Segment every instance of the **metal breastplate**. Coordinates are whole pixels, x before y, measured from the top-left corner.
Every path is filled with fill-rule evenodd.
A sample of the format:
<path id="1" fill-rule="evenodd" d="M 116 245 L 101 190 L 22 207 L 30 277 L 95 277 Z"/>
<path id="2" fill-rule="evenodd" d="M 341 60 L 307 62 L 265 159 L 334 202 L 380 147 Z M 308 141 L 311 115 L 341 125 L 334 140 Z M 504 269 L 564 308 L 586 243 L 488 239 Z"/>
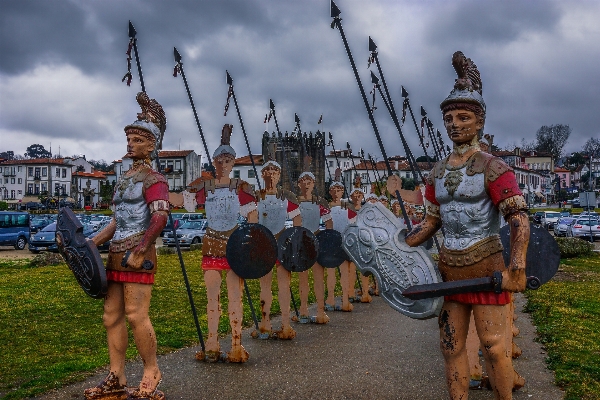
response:
<path id="1" fill-rule="evenodd" d="M 333 229 L 341 233 L 343 232 L 346 227 L 349 223 L 348 216 L 348 210 L 339 206 L 333 206 L 330 210 L 333 223 Z"/>
<path id="2" fill-rule="evenodd" d="M 320 220 L 320 208 L 319 204 L 308 201 L 302 201 L 299 206 L 302 218 L 302 227 L 306 228 L 312 232 L 315 232 L 319 230 Z"/>
<path id="3" fill-rule="evenodd" d="M 208 227 L 216 231 L 228 231 L 236 227 L 240 213 L 240 205 L 237 193 L 226 188 L 218 188 L 213 191 L 208 191 L 205 204 L 205 210 L 207 219 Z"/>
<path id="4" fill-rule="evenodd" d="M 117 185 L 117 189 L 113 199 L 115 206 L 116 231 L 113 237 L 114 240 L 121 240 L 138 233 L 147 230 L 151 217 L 149 208 L 146 203 L 143 193 L 143 182 L 139 182 L 133 183 L 129 177 L 123 177 Z"/>
<path id="5" fill-rule="evenodd" d="M 287 216 L 287 200 L 277 198 L 277 196 L 273 194 L 267 194 L 263 200 L 259 201 L 258 205 L 259 223 L 269 229 L 274 234 L 281 232 L 285 227 L 285 223 Z"/>
<path id="6" fill-rule="evenodd" d="M 463 250 L 490 236 L 499 234 L 499 212 L 492 202 L 485 189 L 485 173 L 479 173 L 471 176 L 466 175 L 466 167 L 454 170 L 446 170 L 443 178 L 435 180 L 435 187 L 436 199 L 440 204 L 440 214 L 445 233 L 444 246 L 451 250 Z"/>

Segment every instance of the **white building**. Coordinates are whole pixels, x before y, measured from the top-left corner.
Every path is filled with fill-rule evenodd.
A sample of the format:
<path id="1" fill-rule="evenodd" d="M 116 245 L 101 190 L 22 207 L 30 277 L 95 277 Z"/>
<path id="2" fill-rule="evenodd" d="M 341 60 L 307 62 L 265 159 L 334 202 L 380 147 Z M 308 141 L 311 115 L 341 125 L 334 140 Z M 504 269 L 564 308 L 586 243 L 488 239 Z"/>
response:
<path id="1" fill-rule="evenodd" d="M 263 161 L 262 155 L 253 155 L 254 162 L 256 167 L 256 171 L 258 174 L 258 179 L 255 175 L 251 160 L 249 155 L 247 155 L 236 159 L 235 160 L 234 166 L 230 174 L 230 178 L 237 178 L 247 182 L 256 190 L 259 190 L 258 181 L 260 181 L 260 187 L 264 189 L 264 181 L 261 176 L 261 172 Z"/>
<path id="2" fill-rule="evenodd" d="M 72 173 L 72 179 L 71 192 L 76 204 L 81 207 L 89 206 L 94 207 L 101 201 L 100 194 L 101 185 L 107 183 L 106 177 L 105 173 L 98 171 L 86 172 L 78 171 Z"/>

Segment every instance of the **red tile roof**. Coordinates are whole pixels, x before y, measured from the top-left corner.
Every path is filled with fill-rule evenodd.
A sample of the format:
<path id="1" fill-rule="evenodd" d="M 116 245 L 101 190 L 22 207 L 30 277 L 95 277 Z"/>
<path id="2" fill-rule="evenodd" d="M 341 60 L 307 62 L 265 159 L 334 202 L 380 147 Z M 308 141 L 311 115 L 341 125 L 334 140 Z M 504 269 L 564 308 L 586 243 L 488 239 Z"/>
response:
<path id="1" fill-rule="evenodd" d="M 86 177 L 102 179 L 106 179 L 106 176 L 104 172 L 99 171 L 95 171 L 90 173 L 84 172 L 76 172 L 72 173 L 72 176 Z"/>
<path id="2" fill-rule="evenodd" d="M 212 173 L 206 171 L 202 171 L 201 177 L 198 178 L 193 181 L 188 185 L 189 187 L 200 184 L 202 182 L 206 180 L 213 179 L 213 177 Z"/>
<path id="3" fill-rule="evenodd" d="M 57 164 L 67 166 L 71 166 L 71 164 L 65 162 L 65 158 L 55 158 L 57 159 L 49 158 L 39 158 L 37 159 L 28 159 L 14 160 L 10 160 L 2 162 L 3 165 L 7 165 L 30 164 Z"/>
<path id="4" fill-rule="evenodd" d="M 164 150 L 159 152 L 159 158 L 176 157 L 185 157 L 187 156 L 195 150 Z"/>
<path id="5" fill-rule="evenodd" d="M 235 159 L 235 161 L 234 165 L 252 165 L 249 155 L 248 155 Z M 254 163 L 257 165 L 262 165 L 263 163 L 263 156 L 261 155 L 253 155 Z"/>

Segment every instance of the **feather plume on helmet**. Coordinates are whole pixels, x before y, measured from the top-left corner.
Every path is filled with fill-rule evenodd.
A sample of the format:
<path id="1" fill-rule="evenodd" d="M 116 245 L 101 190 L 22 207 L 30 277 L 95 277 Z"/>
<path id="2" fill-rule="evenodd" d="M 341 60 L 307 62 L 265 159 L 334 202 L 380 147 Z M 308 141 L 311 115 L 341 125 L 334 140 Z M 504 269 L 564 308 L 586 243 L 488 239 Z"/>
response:
<path id="1" fill-rule="evenodd" d="M 165 113 L 161 105 L 154 99 L 150 99 L 145 92 L 139 92 L 136 97 L 136 99 L 141 108 L 141 113 L 137 113 L 137 120 L 131 124 L 127 125 L 124 129 L 126 133 L 130 130 L 134 130 L 154 140 L 155 144 L 154 149 L 149 157 L 154 160 L 158 155 L 158 151 L 162 149 L 162 143 L 167 122 Z"/>
<path id="2" fill-rule="evenodd" d="M 263 169 L 267 168 L 268 166 L 272 166 L 276 168 L 281 171 L 281 166 L 276 160 L 276 156 L 277 146 L 276 142 L 272 142 L 267 145 L 267 159 L 263 165 L 262 168 Z"/>
<path id="3" fill-rule="evenodd" d="M 219 156 L 225 154 L 229 154 L 235 158 L 236 154 L 235 150 L 230 146 L 230 141 L 233 128 L 233 125 L 229 124 L 224 124 L 222 130 L 221 139 L 221 143 L 219 147 L 215 151 L 213 154 L 213 159 L 215 159 Z"/>
<path id="4" fill-rule="evenodd" d="M 482 94 L 482 82 L 480 74 L 477 67 L 473 61 L 465 56 L 460 50 L 453 54 L 452 63 L 458 77 L 455 81 L 454 88 L 440 106 L 442 113 L 457 109 L 466 109 L 473 112 L 478 116 L 485 120 L 486 106 Z"/>

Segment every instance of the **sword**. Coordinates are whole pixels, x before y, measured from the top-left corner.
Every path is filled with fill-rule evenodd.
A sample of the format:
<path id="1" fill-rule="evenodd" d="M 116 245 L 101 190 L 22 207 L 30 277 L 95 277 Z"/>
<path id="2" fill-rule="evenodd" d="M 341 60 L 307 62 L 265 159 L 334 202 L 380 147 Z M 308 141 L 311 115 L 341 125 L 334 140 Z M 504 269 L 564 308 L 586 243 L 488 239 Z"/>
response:
<path id="1" fill-rule="evenodd" d="M 428 284 L 416 285 L 409 287 L 402 292 L 402 296 L 406 297 L 412 300 L 419 300 L 443 296 L 476 292 L 481 291 L 487 291 L 499 294 L 502 292 L 502 271 L 495 271 L 491 277 L 488 277 Z M 535 290 L 539 288 L 543 282 L 537 276 L 529 276 L 527 279 L 527 288 Z"/>

